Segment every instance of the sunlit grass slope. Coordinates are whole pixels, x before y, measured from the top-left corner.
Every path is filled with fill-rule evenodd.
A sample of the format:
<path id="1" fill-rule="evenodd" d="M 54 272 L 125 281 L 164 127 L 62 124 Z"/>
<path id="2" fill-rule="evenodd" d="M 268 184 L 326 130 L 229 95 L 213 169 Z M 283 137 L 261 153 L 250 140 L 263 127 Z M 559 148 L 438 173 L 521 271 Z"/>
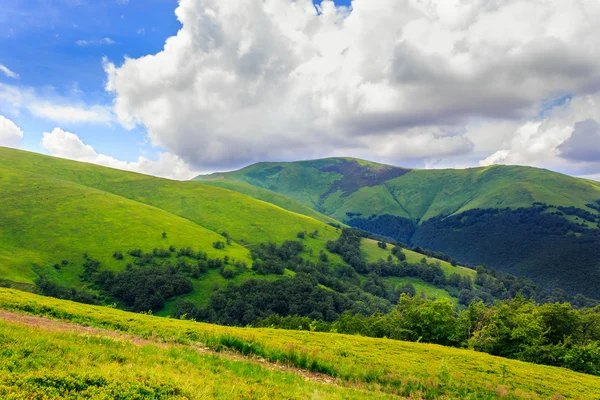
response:
<path id="1" fill-rule="evenodd" d="M 39 329 L 21 328 L 0 322 L 0 394 L 20 394 L 56 393 L 56 386 L 64 382 L 87 393 L 132 393 L 129 398 L 139 397 L 140 390 L 164 394 L 164 398 L 204 398 L 212 396 L 224 398 L 364 398 L 388 395 L 414 398 L 527 399 L 594 399 L 600 397 L 600 378 L 553 367 L 542 366 L 490 356 L 485 354 L 433 345 L 334 334 L 262 329 L 233 328 L 129 313 L 114 309 L 90 306 L 53 299 L 8 289 L 0 289 L 0 309 L 33 314 L 127 333 L 164 344 L 136 347 L 126 342 L 67 333 L 45 332 Z M 335 378 L 335 386 L 304 380 L 291 372 L 274 372 L 252 363 L 252 357 L 258 357 L 265 366 L 276 362 L 321 373 Z M 233 361 L 227 357 L 227 351 L 239 351 L 250 359 Z M 195 349 L 199 346 L 222 352 L 220 356 L 199 354 Z"/>
<path id="2" fill-rule="evenodd" d="M 392 396 L 358 389 L 350 389 L 308 381 L 298 374 L 265 367 L 255 363 L 200 353 L 194 349 L 186 347 L 149 345 L 142 347 L 123 341 L 71 333 L 53 332 L 4 324 L 0 319 L 0 334 L 3 338 L 0 349 L 10 347 L 11 355 L 0 356 L 11 370 L 0 368 L 0 397 L 4 399 L 125 399 L 129 400 L 146 399 L 271 399 L 275 398 L 298 399 L 316 398 L 331 399 L 349 399 L 392 398 Z M 23 354 L 29 354 L 25 359 L 21 358 Z M 40 353 L 40 348 L 49 349 Z"/>
<path id="3" fill-rule="evenodd" d="M 408 213 L 410 218 L 418 218 L 425 220 L 437 215 L 447 215 L 477 208 L 507 208 L 530 207 L 535 201 L 560 206 L 572 206 L 586 210 L 586 205 L 600 199 L 600 183 L 572 177 L 542 169 L 518 166 L 490 166 L 490 167 L 461 170 L 416 170 L 402 177 L 390 181 L 388 185 L 390 191 Z"/>
<path id="4" fill-rule="evenodd" d="M 28 172 L 98 190 L 153 207 L 187 220 L 199 226 L 217 233 L 228 232 L 236 242 L 243 244 L 255 244 L 271 241 L 279 243 L 296 238 L 297 233 L 303 231 L 312 232 L 319 230 L 317 238 L 306 242 L 307 247 L 313 249 L 316 256 L 324 248 L 327 240 L 335 240 L 339 235 L 337 229 L 325 223 L 306 216 L 288 211 L 279 207 L 227 189 L 190 182 L 179 182 L 82 163 L 6 148 L 0 148 L 0 168 Z"/>
<path id="5" fill-rule="evenodd" d="M 306 206 L 301 203 L 281 194 L 268 190 L 260 188 L 244 182 L 229 180 L 207 180 L 202 182 L 203 184 L 215 186 L 227 189 L 244 194 L 249 196 L 278 206 L 289 211 L 305 215 L 326 223 L 339 223 L 338 221 L 324 215 Z"/>
<path id="6" fill-rule="evenodd" d="M 102 191 L 46 176 L 26 172 L 2 166 L 0 177 L 0 207 L 3 211 L 0 220 L 0 278 L 15 282 L 30 283 L 41 273 L 52 276 L 59 282 L 75 286 L 79 281 L 84 253 L 101 261 L 108 269 L 124 268 L 125 262 L 117 262 L 111 255 L 116 251 L 126 252 L 139 248 L 149 253 L 154 248 L 168 248 L 172 245 L 206 251 L 213 258 L 226 256 L 250 263 L 249 251 L 234 242 L 224 250 L 215 250 L 212 245 L 216 241 L 223 240 L 222 236 L 187 220 L 159 209 Z M 53 268 L 54 264 L 60 264 L 60 269 Z M 68 261 L 68 265 L 61 265 L 63 260 Z M 167 238 L 163 238 L 163 232 L 167 234 Z"/>
<path id="7" fill-rule="evenodd" d="M 403 252 L 406 256 L 406 261 L 409 263 L 420 263 L 424 257 L 428 263 L 434 263 L 438 262 L 446 274 L 447 277 L 454 273 L 464 276 L 469 276 L 474 279 L 476 275 L 476 270 L 471 269 L 460 266 L 453 266 L 448 262 L 425 256 L 422 254 L 407 249 L 403 249 Z M 381 259 L 387 259 L 388 256 L 392 254 L 393 245 L 388 244 L 386 249 L 382 249 L 378 246 L 377 241 L 369 239 L 363 239 L 361 243 L 361 249 L 364 253 L 368 262 L 375 262 Z"/>

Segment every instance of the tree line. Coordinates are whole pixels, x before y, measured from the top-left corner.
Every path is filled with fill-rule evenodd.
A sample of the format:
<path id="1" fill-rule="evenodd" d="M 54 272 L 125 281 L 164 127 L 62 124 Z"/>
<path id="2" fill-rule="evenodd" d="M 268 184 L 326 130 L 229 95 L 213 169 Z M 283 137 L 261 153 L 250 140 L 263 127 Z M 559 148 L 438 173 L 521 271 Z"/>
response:
<path id="1" fill-rule="evenodd" d="M 447 299 L 434 300 L 403 294 L 395 309 L 387 314 L 378 313 L 368 316 L 346 312 L 333 322 L 317 320 L 297 315 L 283 316 L 275 314 L 254 323 L 253 327 L 264 327 L 355 334 L 372 337 L 439 344 L 475 350 L 498 356 L 541 364 L 564 367 L 581 372 L 600 376 L 600 305 L 594 308 L 574 309 L 570 303 L 551 303 L 539 305 L 521 295 L 487 306 L 482 302 L 473 302 L 465 309 L 459 310 Z"/>

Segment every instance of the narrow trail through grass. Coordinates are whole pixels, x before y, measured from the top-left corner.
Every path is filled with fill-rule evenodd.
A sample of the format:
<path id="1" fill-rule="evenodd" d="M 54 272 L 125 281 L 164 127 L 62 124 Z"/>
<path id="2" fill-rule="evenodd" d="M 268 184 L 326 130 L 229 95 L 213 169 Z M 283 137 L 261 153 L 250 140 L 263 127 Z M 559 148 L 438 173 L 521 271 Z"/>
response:
<path id="1" fill-rule="evenodd" d="M 490 356 L 486 354 L 435 345 L 325 333 L 230 327 L 130 313 L 110 308 L 86 305 L 44 297 L 11 289 L 0 289 L 0 309 L 16 315 L 32 315 L 49 321 L 22 319 L 14 325 L 6 324 L 0 316 L 0 354 L 4 342 L 7 358 L 3 362 L 15 364 L 12 370 L 0 371 L 0 378 L 19 372 L 18 381 L 5 385 L 13 391 L 41 374 L 55 374 L 61 367 L 80 375 L 80 368 L 97 365 L 96 373 L 104 377 L 104 364 L 97 363 L 98 357 L 115 368 L 106 390 L 120 390 L 120 385 L 136 385 L 138 374 L 150 376 L 149 386 L 168 383 L 182 390 L 189 386 L 195 391 L 206 386 L 210 392 L 207 398 L 259 398 L 246 395 L 250 387 L 259 390 L 261 395 L 277 390 L 285 394 L 282 398 L 320 398 L 311 395 L 307 396 L 308 391 L 317 391 L 324 398 L 408 398 L 421 399 L 456 398 L 481 400 L 502 398 L 515 399 L 600 399 L 600 378 L 567 370 Z M 18 325 L 25 321 L 70 329 L 73 325 L 53 325 L 55 321 L 89 327 L 118 332 L 115 337 L 95 336 Z M 129 340 L 117 340 L 128 335 L 150 341 L 150 345 L 135 345 Z M 238 391 L 235 395 L 220 392 L 223 384 Z M 170 371 L 168 382 L 163 380 L 165 367 Z M 40 348 L 55 352 L 47 356 L 39 352 Z M 131 368 L 138 372 L 121 378 Z M 112 355 L 105 353 L 108 347 L 113 349 Z M 256 388 L 248 384 L 249 380 L 258 384 Z M 187 398 L 206 398 L 195 394 Z M 280 398 L 269 393 L 266 398 Z M 149 359 L 148 353 L 157 358 L 153 361 Z M 43 360 L 32 365 L 30 360 Z M 226 370 L 215 365 L 227 365 Z M 3 385 L 0 380 L 0 399 Z M 229 382 L 236 379 L 235 387 Z"/>
<path id="2" fill-rule="evenodd" d="M 206 347 L 200 342 L 185 344 L 166 342 L 157 337 L 148 339 L 125 333 L 106 329 L 93 327 L 41 317 L 0 310 L 0 319 L 9 324 L 39 330 L 55 332 L 61 332 L 107 338 L 119 341 L 129 342 L 137 346 L 157 346 L 163 348 L 186 348 L 195 350 L 202 354 L 209 354 L 234 360 L 254 363 L 270 370 L 278 370 L 296 374 L 302 376 L 305 381 L 309 381 L 338 386 L 335 378 L 327 375 L 268 361 L 261 357 L 242 355 L 232 351 L 223 350 L 218 352 Z M 345 382 L 343 386 L 349 386 Z"/>

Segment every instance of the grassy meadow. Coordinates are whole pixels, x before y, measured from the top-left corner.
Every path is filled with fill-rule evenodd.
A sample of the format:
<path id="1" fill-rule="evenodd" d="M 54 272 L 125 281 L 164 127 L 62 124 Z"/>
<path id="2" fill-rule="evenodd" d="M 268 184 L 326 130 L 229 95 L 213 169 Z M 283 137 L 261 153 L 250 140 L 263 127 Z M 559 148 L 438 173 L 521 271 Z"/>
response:
<path id="1" fill-rule="evenodd" d="M 80 278 L 84 253 L 97 260 L 108 270 L 119 271 L 134 260 L 126 254 L 135 248 L 149 253 L 155 248 L 166 249 L 173 245 L 176 249 L 187 247 L 208 253 L 209 258 L 220 258 L 227 256 L 231 260 L 244 261 L 251 266 L 249 246 L 270 241 L 278 243 L 297 239 L 298 232 L 307 232 L 305 257 L 316 260 L 328 240 L 337 240 L 339 230 L 323 222 L 304 215 L 288 211 L 275 205 L 226 189 L 192 182 L 179 182 L 36 154 L 13 149 L 0 148 L 0 206 L 4 210 L 0 225 L 0 280 L 9 281 L 14 285 L 25 284 L 31 285 L 40 275 L 45 275 L 57 283 L 71 287 L 81 286 Z M 222 232 L 227 232 L 234 241 L 223 250 L 213 249 L 213 242 L 223 241 Z M 212 282 L 195 282 L 199 289 L 212 289 Z M 126 255 L 124 260 L 118 261 L 111 257 L 116 250 Z M 193 294 L 200 299 L 207 297 L 208 293 L 202 291 Z M 254 276 L 250 271 L 237 279 L 244 280 Z M 341 261 L 337 255 L 331 255 L 332 261 Z M 316 230 L 318 235 L 309 237 Z"/>
<path id="2" fill-rule="evenodd" d="M 157 343 L 137 347 L 123 341 L 69 333 L 45 333 L 42 328 L 24 328 L 0 322 L 0 349 L 6 361 L 0 367 L 1 380 L 0 391 L 5 398 L 27 398 L 47 390 L 57 399 L 65 388 L 84 398 L 86 393 L 106 398 L 118 391 L 132 394 L 120 398 L 134 398 L 142 393 L 164 393 L 163 398 L 262 398 L 280 394 L 286 398 L 359 398 L 396 396 L 413 398 L 530 399 L 592 399 L 600 397 L 600 378 L 577 373 L 565 369 L 535 365 L 474 352 L 440 346 L 335 334 L 264 329 L 234 328 L 135 314 L 108 308 L 85 305 L 43 297 L 10 289 L 0 289 L 0 309 L 29 314 L 115 331 Z M 264 367 L 279 364 L 331 377 L 335 385 L 306 381 L 292 371 L 274 371 Z M 199 345 L 218 354 L 203 355 L 194 350 Z M 233 361 L 228 357 L 233 353 L 244 355 L 247 359 Z M 263 367 L 255 364 L 262 359 Z"/>

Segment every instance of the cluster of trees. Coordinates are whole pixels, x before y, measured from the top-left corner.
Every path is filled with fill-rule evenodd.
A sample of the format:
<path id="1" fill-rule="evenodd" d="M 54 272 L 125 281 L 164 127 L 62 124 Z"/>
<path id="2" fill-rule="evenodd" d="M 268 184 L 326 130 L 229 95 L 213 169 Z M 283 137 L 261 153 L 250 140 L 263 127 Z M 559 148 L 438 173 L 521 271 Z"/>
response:
<path id="1" fill-rule="evenodd" d="M 128 263 L 122 273 L 102 269 L 100 261 L 92 258 L 88 254 L 84 254 L 83 271 L 80 278 L 101 295 L 93 294 L 87 291 L 64 287 L 44 277 L 38 279 L 35 284 L 42 294 L 49 296 L 91 304 L 99 304 L 103 302 L 117 300 L 129 310 L 139 312 L 161 310 L 168 299 L 192 292 L 193 288 L 191 279 L 198 279 L 210 269 L 218 269 L 224 278 L 231 278 L 247 270 L 246 263 L 228 259 L 228 257 L 211 259 L 205 252 L 195 251 L 189 247 L 177 249 L 172 246 L 168 249 L 155 248 L 152 252 L 146 253 L 139 249 L 133 249 L 127 253 L 134 258 L 133 263 Z M 123 252 L 115 251 L 112 256 L 117 260 L 125 260 Z"/>
<path id="2" fill-rule="evenodd" d="M 595 222 L 600 221 L 600 217 L 597 215 L 586 210 L 580 209 L 572 206 L 568 207 L 559 206 L 557 207 L 558 211 L 558 215 L 564 214 L 565 215 L 575 216 L 589 222 Z M 545 209 L 551 207 L 544 203 L 535 203 L 536 206 L 541 207 Z M 595 209 L 593 203 L 590 208 Z"/>
<path id="3" fill-rule="evenodd" d="M 355 269 L 359 273 L 364 270 L 365 261 L 360 249 L 360 245 L 362 237 L 361 233 L 356 230 L 346 228 L 343 229 L 339 239 L 335 241 L 328 241 L 326 245 L 328 252 L 339 254 L 345 262 Z"/>
<path id="4" fill-rule="evenodd" d="M 298 241 L 285 241 L 280 247 L 273 243 L 263 243 L 251 250 L 251 256 L 253 260 L 252 269 L 261 275 L 274 274 L 282 276 L 286 268 L 293 269 L 295 264 L 299 263 L 298 257 L 304 249 L 303 243 Z"/>
<path id="5" fill-rule="evenodd" d="M 120 273 L 115 273 L 111 271 L 103 271 L 94 276 L 94 283 L 111 296 L 119 300 L 129 309 L 136 312 L 155 311 L 162 309 L 167 299 L 192 292 L 193 288 L 190 278 L 174 267 L 164 268 L 151 266 L 149 267 L 131 267 Z"/>
<path id="6" fill-rule="evenodd" d="M 81 303 L 97 305 L 101 304 L 101 300 L 95 295 L 87 291 L 73 288 L 69 288 L 56 283 L 43 276 L 35 281 L 36 286 L 42 295 L 48 296 L 66 300 L 69 300 Z"/>
<path id="7" fill-rule="evenodd" d="M 251 279 L 239 285 L 231 284 L 214 292 L 207 307 L 199 308 L 192 303 L 185 301 L 181 301 L 177 303 L 175 316 L 227 325 L 245 326 L 274 313 L 285 315 L 304 315 L 316 320 L 333 321 L 344 312 L 352 309 L 352 301 L 346 296 L 319 286 L 317 279 L 305 273 L 298 273 L 294 277 L 273 281 Z"/>
<path id="8" fill-rule="evenodd" d="M 312 319 L 298 315 L 288 316 L 273 315 L 255 322 L 253 326 L 358 334 L 365 336 L 432 343 L 473 349 L 494 355 L 543 364 L 566 367 L 579 372 L 600 375 L 600 305 L 592 309 L 575 309 L 568 303 L 556 303 L 539 305 L 521 295 L 487 306 L 482 302 L 474 302 L 460 312 L 448 299 L 431 300 L 416 296 L 402 295 L 396 308 L 390 313 L 367 316 L 346 312 L 333 322 Z"/>
<path id="9" fill-rule="evenodd" d="M 433 218 L 423 223 L 413 237 L 413 241 L 424 247 L 452 253 L 456 258 L 471 265 L 491 265 L 513 274 L 527 277 L 546 287 L 559 287 L 572 294 L 581 293 L 586 296 L 600 299 L 597 286 L 600 281 L 600 263 L 597 256 L 597 250 L 600 246 L 600 229 L 590 229 L 582 223 L 573 223 L 560 214 L 566 211 L 551 211 L 547 205 L 539 204 L 535 207 L 516 209 L 475 209 L 453 216 Z"/>
<path id="10" fill-rule="evenodd" d="M 599 212 L 600 212 L 600 200 L 598 200 L 594 203 L 586 204 L 587 207 L 595 210 Z"/>

